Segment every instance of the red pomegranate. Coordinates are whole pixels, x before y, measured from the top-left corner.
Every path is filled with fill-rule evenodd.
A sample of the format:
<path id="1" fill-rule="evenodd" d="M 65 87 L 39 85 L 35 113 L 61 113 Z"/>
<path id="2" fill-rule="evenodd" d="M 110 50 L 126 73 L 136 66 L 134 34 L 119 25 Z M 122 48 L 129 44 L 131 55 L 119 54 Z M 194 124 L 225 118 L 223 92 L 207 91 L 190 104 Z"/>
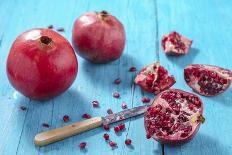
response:
<path id="1" fill-rule="evenodd" d="M 74 47 L 77 54 L 86 59 L 94 63 L 104 63 L 118 59 L 121 55 L 123 51 L 125 44 L 125 33 L 124 28 L 120 21 L 112 15 L 105 11 L 100 12 L 88 12 L 79 17 L 75 22 L 73 27 L 72 36 L 72 42 Z"/>
<path id="2" fill-rule="evenodd" d="M 69 42 L 62 36 L 56 32 L 52 30 L 43 28 L 35 28 L 37 29 L 32 29 L 25 32 L 16 38 L 11 48 L 8 56 L 6 69 L 9 80 L 13 87 L 26 96 L 33 99 L 41 100 L 48 99 L 55 96 L 60 94 L 70 87 L 76 77 L 77 73 L 78 65 L 75 53 Z"/>
<path id="3" fill-rule="evenodd" d="M 225 91 L 230 85 L 232 81 L 232 73 L 230 70 L 215 66 L 209 65 L 195 64 L 191 64 L 184 69 L 184 76 L 185 80 L 190 87 L 196 92 L 202 95 L 207 96 L 214 96 L 219 94 Z"/>
<path id="4" fill-rule="evenodd" d="M 157 94 L 171 87 L 176 82 L 174 77 L 172 75 L 170 76 L 168 75 L 168 71 L 163 67 L 161 66 L 159 62 L 155 62 L 155 63 L 149 65 L 143 68 L 136 77 L 135 79 L 135 83 L 137 84 L 144 90 L 151 93 Z"/>
<path id="5" fill-rule="evenodd" d="M 159 94 L 154 100 L 152 104 L 145 113 L 144 122 L 145 120 L 145 127 L 147 134 L 147 138 L 153 138 L 163 144 L 173 144 L 171 145 L 183 143 L 193 138 L 198 131 L 200 126 L 204 121 L 204 117 L 202 116 L 203 110 L 203 104 L 200 98 L 193 94 L 177 89 L 169 89 Z"/>
<path id="6" fill-rule="evenodd" d="M 180 55 L 187 54 L 189 50 L 190 49 L 192 44 L 192 40 L 189 39 L 185 37 L 174 31 L 169 34 L 164 35 L 161 42 L 162 47 L 164 51 L 167 55 Z"/>

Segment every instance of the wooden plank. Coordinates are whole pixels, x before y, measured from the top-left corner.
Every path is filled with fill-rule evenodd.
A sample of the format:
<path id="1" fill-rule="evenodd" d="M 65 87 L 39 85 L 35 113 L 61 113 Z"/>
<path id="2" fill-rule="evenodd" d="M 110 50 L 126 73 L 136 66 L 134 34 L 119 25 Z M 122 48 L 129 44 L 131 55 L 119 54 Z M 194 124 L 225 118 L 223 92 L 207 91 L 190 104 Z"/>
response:
<path id="1" fill-rule="evenodd" d="M 183 68 L 187 65 L 193 63 L 199 63 L 216 65 L 230 69 L 232 69 L 231 58 L 231 52 L 229 47 L 231 47 L 231 26 L 232 22 L 231 18 L 232 2 L 228 0 L 218 1 L 197 1 L 192 0 L 186 1 L 182 0 L 174 1 L 167 1 L 157 0 L 159 32 L 159 39 L 161 39 L 162 35 L 171 31 L 175 30 L 193 39 L 193 47 L 188 55 L 180 57 L 168 57 L 163 54 L 161 49 L 160 52 L 160 59 L 163 63 L 176 78 L 177 82 L 174 87 L 183 89 L 191 92 L 191 89 L 186 84 L 183 78 Z M 231 88 L 227 92 L 215 97 L 202 97 L 204 104 L 204 114 L 206 118 L 206 122 L 202 125 L 198 134 L 192 141 L 184 145 L 175 147 L 165 146 L 165 155 L 181 154 L 185 155 L 208 154 L 212 155 L 223 154 L 223 155 L 232 154 L 232 136 L 231 132 L 232 128 L 232 120 L 230 119 L 232 115 L 231 110 L 232 93 Z"/>

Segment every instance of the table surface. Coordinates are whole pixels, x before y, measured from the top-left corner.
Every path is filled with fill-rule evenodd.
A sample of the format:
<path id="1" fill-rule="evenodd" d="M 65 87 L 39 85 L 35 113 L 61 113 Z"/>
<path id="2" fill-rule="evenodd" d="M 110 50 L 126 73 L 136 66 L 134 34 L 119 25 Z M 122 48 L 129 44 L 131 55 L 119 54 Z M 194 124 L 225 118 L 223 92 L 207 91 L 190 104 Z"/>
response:
<path id="1" fill-rule="evenodd" d="M 118 142 L 118 148 L 112 150 L 102 137 L 105 132 L 101 127 L 44 147 L 34 147 L 33 138 L 37 133 L 66 125 L 81 120 L 82 113 L 88 113 L 94 116 L 105 116 L 107 108 L 112 108 L 114 112 L 121 111 L 121 103 L 126 102 L 129 108 L 142 105 L 141 98 L 145 95 L 152 98 L 153 96 L 144 92 L 132 82 L 136 74 L 128 72 L 128 68 L 135 65 L 139 70 L 143 66 L 158 60 L 174 75 L 177 81 L 174 87 L 192 92 L 183 79 L 183 69 L 187 64 L 196 63 L 211 64 L 232 69 L 231 57 L 232 15 L 232 0 L 204 0 L 200 1 L 192 0 L 143 0 L 73 0 L 63 1 L 43 0 L 37 1 L 29 0 L 25 1 L 15 0 L 0 0 L 0 115 L 0 155 L 9 155 L 17 154 L 28 155 L 34 155 L 38 154 L 53 155 L 86 154 L 93 155 L 149 155 L 157 154 L 174 155 L 178 154 L 187 155 L 227 155 L 232 154 L 232 92 L 231 88 L 221 95 L 214 97 L 201 97 L 204 103 L 204 113 L 206 120 L 193 140 L 186 144 L 173 147 L 165 145 L 163 149 L 158 142 L 146 139 L 143 123 L 143 117 L 133 118 L 126 121 L 126 130 L 117 136 L 112 129 L 108 132 L 112 140 Z M 99 65 L 89 63 L 78 56 L 79 68 L 77 77 L 70 89 L 58 97 L 45 102 L 33 101 L 19 94 L 10 84 L 7 78 L 5 70 L 6 59 L 12 43 L 17 36 L 28 29 L 38 27 L 46 27 L 51 24 L 57 27 L 65 27 L 63 34 L 70 41 L 73 23 L 76 18 L 87 11 L 100 11 L 106 10 L 117 17 L 125 26 L 127 43 L 124 52 L 120 59 L 111 63 Z M 162 35 L 173 30 L 177 31 L 193 39 L 193 45 L 189 55 L 178 57 L 168 57 L 161 51 L 160 42 Z M 87 141 L 87 149 L 82 152 L 77 145 L 83 141 Z M 133 147 L 124 146 L 124 139 L 131 138 L 133 142 Z M 92 100 L 99 100 L 101 108 L 92 108 Z M 116 99 L 111 96 L 114 91 L 120 92 L 122 98 Z M 66 113 L 72 120 L 67 123 L 62 122 L 62 118 Z M 119 86 L 112 83 L 115 79 L 119 77 L 123 80 Z M 41 127 L 42 122 L 50 124 L 49 128 Z M 22 105 L 29 108 L 25 111 L 19 110 Z"/>

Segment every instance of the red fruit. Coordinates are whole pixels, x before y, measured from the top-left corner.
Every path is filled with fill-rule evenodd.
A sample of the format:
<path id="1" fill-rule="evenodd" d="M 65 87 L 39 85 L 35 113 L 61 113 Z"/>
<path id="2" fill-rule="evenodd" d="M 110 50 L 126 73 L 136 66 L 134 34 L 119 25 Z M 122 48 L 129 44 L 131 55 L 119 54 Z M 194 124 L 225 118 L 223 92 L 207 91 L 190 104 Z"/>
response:
<path id="1" fill-rule="evenodd" d="M 119 98 L 120 96 L 121 95 L 117 92 L 114 92 L 113 95 L 114 98 Z"/>
<path id="2" fill-rule="evenodd" d="M 24 111 L 27 110 L 27 107 L 23 106 L 21 106 L 20 109 Z"/>
<path id="3" fill-rule="evenodd" d="M 91 117 L 91 115 L 90 115 L 86 113 L 82 115 L 83 118 L 90 119 Z"/>
<path id="4" fill-rule="evenodd" d="M 63 121 L 66 122 L 68 122 L 70 119 L 68 115 L 64 115 L 63 117 Z"/>
<path id="5" fill-rule="evenodd" d="M 109 136 L 106 132 L 103 136 L 105 140 L 109 140 Z"/>
<path id="6" fill-rule="evenodd" d="M 85 142 L 81 142 L 79 145 L 80 149 L 84 149 L 86 147 L 87 143 Z"/>
<path id="7" fill-rule="evenodd" d="M 77 70 L 78 66 L 76 57 L 73 49 L 69 42 L 62 36 L 56 32 L 49 29 L 38 28 L 36 29 L 32 29 L 21 34 L 14 42 L 11 48 L 8 56 L 6 69 L 9 80 L 13 86 L 17 90 L 29 98 L 41 100 L 50 98 L 58 95 L 68 89 L 75 79 L 77 74 Z"/>
<path id="8" fill-rule="evenodd" d="M 119 126 L 115 126 L 114 129 L 115 133 L 119 132 L 120 131 L 120 127 Z"/>
<path id="9" fill-rule="evenodd" d="M 109 130 L 110 128 L 108 124 L 103 124 L 104 131 L 105 130 Z"/>
<path id="10" fill-rule="evenodd" d="M 108 109 L 107 112 L 110 116 L 111 113 L 112 115 L 113 113 L 112 109 Z"/>
<path id="11" fill-rule="evenodd" d="M 144 96 L 141 101 L 144 103 L 149 103 L 150 101 L 150 99 L 148 97 Z"/>
<path id="12" fill-rule="evenodd" d="M 74 47 L 77 54 L 86 59 L 92 62 L 97 63 L 104 63 L 118 59 L 121 55 L 123 51 L 125 44 L 125 33 L 124 28 L 120 21 L 105 11 L 100 12 L 88 12 L 79 17 L 75 22 L 73 27 L 72 36 L 72 42 Z"/>
<path id="13" fill-rule="evenodd" d="M 131 145 L 132 142 L 131 139 L 126 139 L 125 142 L 126 145 Z"/>
<path id="14" fill-rule="evenodd" d="M 99 105 L 100 105 L 98 101 L 92 101 L 93 108 L 94 107 L 99 107 Z"/>
<path id="15" fill-rule="evenodd" d="M 119 84 L 121 83 L 121 79 L 119 78 L 118 78 L 114 80 L 114 83 L 118 85 Z"/>
<path id="16" fill-rule="evenodd" d="M 137 71 L 136 67 L 132 66 L 129 70 L 130 72 L 134 72 Z"/>
<path id="17" fill-rule="evenodd" d="M 43 123 L 42 126 L 48 128 L 49 126 L 49 124 L 45 123 Z"/>
<path id="18" fill-rule="evenodd" d="M 137 84 L 144 90 L 151 93 L 157 94 L 169 88 L 176 82 L 174 77 L 169 75 L 168 76 L 168 71 L 163 67 L 161 66 L 159 62 L 157 62 L 152 64 L 151 64 L 143 68 L 136 77 L 135 79 L 135 83 Z"/>
<path id="19" fill-rule="evenodd" d="M 209 65 L 194 64 L 187 66 L 184 70 L 184 77 L 187 84 L 196 92 L 202 95 L 207 96 L 214 96 L 219 94 L 225 91 L 230 85 L 232 81 L 232 73 L 230 70 L 215 66 Z"/>
<path id="20" fill-rule="evenodd" d="M 110 141 L 109 144 L 111 147 L 117 147 L 117 143 L 112 141 Z"/>
<path id="21" fill-rule="evenodd" d="M 165 54 L 170 55 L 180 55 L 187 54 L 189 50 L 190 49 L 192 44 L 192 40 L 189 39 L 185 37 L 174 31 L 169 34 L 164 35 L 162 39 L 162 42 L 161 42 L 163 50 L 164 50 Z"/>
<path id="22" fill-rule="evenodd" d="M 124 103 L 121 105 L 122 109 L 126 109 L 127 107 L 128 106 Z"/>
<path id="23" fill-rule="evenodd" d="M 125 124 L 123 123 L 122 123 L 117 126 L 121 129 L 119 130 L 124 130 L 125 128 Z"/>
<path id="24" fill-rule="evenodd" d="M 202 116 L 203 108 L 203 104 L 200 98 L 196 95 L 177 89 L 169 89 L 159 94 L 154 100 L 152 104 L 145 113 L 144 122 L 145 120 L 145 127 L 147 134 L 148 138 L 152 137 L 156 140 L 163 144 L 176 144 L 185 142 L 193 138 L 199 129 L 200 125 L 204 122 L 204 117 Z M 189 104 L 193 104 L 193 108 L 189 109 Z"/>

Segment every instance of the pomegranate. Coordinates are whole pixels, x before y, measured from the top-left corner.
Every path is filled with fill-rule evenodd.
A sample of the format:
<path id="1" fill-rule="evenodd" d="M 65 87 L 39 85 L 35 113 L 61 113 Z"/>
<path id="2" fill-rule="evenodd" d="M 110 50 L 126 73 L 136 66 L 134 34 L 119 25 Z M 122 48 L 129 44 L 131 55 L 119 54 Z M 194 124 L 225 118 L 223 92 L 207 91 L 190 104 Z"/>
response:
<path id="1" fill-rule="evenodd" d="M 164 51 L 167 55 L 180 55 L 187 54 L 189 50 L 190 49 L 192 44 L 192 40 L 189 39 L 185 37 L 174 31 L 169 34 L 164 35 L 161 42 L 162 46 L 162 47 Z"/>
<path id="2" fill-rule="evenodd" d="M 200 125 L 204 122 L 204 117 L 202 116 L 203 110 L 203 104 L 200 98 L 193 94 L 177 89 L 169 89 L 159 94 L 154 100 L 151 106 L 147 110 L 144 117 L 145 123 L 145 127 L 147 134 L 147 138 L 153 138 L 163 144 L 177 144 L 185 142 L 193 138 L 199 129 Z"/>
<path id="3" fill-rule="evenodd" d="M 174 77 L 172 75 L 170 76 L 169 77 L 168 72 L 165 68 L 161 66 L 159 62 L 158 62 L 151 64 L 143 68 L 136 77 L 135 79 L 135 83 L 137 84 L 144 90 L 151 93 L 157 94 L 169 88 L 176 82 Z"/>
<path id="4" fill-rule="evenodd" d="M 73 49 L 68 41 L 62 36 L 56 32 L 52 30 L 43 28 L 36 28 L 25 32 L 18 37 L 14 42 L 11 48 L 8 56 L 6 69 L 9 80 L 13 86 L 13 87 L 26 96 L 33 99 L 44 100 L 58 95 L 67 90 L 76 78 L 78 65 L 76 57 Z"/>
<path id="5" fill-rule="evenodd" d="M 118 59 L 121 55 L 123 51 L 125 44 L 125 33 L 124 28 L 120 21 L 117 18 L 105 11 L 99 12 L 88 12 L 79 17 L 75 22 L 73 28 L 72 35 L 72 39 L 73 45 L 77 54 L 86 59 L 94 63 L 104 63 Z"/>
<path id="6" fill-rule="evenodd" d="M 214 96 L 219 94 L 225 91 L 230 85 L 232 81 L 232 71 L 219 67 L 210 65 L 194 64 L 193 64 L 186 67 L 185 66 L 184 73 L 184 77 L 187 84 L 196 92 L 202 95 L 207 96 Z"/>

